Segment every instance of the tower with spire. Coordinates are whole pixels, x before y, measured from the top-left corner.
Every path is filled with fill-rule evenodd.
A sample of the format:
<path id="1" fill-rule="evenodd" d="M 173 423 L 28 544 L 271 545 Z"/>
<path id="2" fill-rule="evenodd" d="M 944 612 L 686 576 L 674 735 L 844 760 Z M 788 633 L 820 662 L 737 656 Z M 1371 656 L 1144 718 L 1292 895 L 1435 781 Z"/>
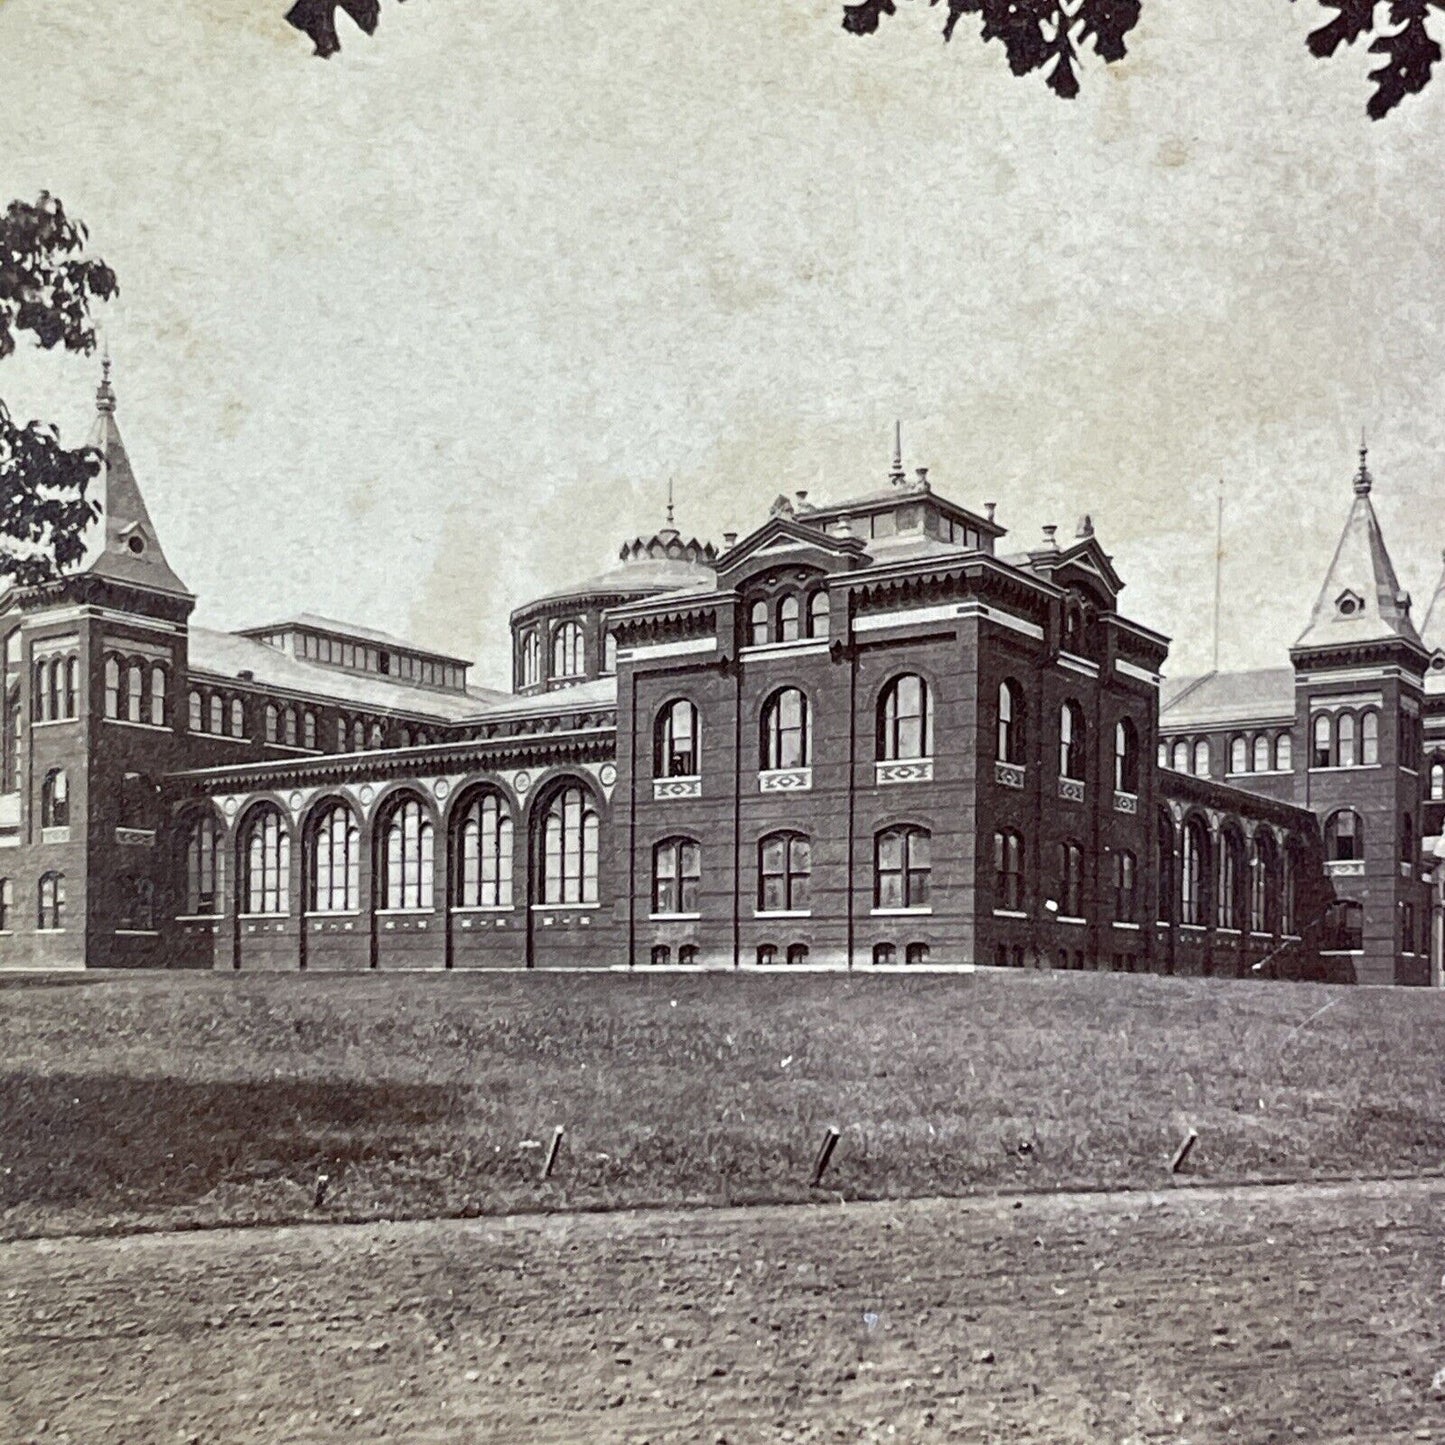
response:
<path id="1" fill-rule="evenodd" d="M 41 585 L 10 589 L 0 601 L 0 629 L 5 639 L 6 694 L 3 779 L 0 783 L 0 843 L 10 846 L 2 868 L 17 906 L 37 911 L 41 927 L 14 936 L 34 967 L 158 964 L 159 920 L 175 901 L 168 897 L 173 870 L 163 851 L 158 779 L 184 764 L 184 738 L 177 706 L 187 672 L 188 621 L 195 599 L 167 561 L 116 421 L 117 401 L 107 354 L 96 396 L 96 415 L 88 440 L 101 462 L 88 494 L 97 511 L 77 567 Z"/>
<path id="2" fill-rule="evenodd" d="M 1349 513 L 1306 627 L 1289 651 L 1295 675 L 1295 799 L 1320 818 L 1334 900 L 1318 926 L 1322 951 L 1334 958 L 1339 976 L 1367 983 L 1428 983 L 1428 890 L 1421 880 L 1422 759 L 1424 680 L 1429 654 L 1413 621 L 1411 599 L 1398 580 L 1372 500 L 1373 484 L 1366 441 L 1362 436 Z"/>

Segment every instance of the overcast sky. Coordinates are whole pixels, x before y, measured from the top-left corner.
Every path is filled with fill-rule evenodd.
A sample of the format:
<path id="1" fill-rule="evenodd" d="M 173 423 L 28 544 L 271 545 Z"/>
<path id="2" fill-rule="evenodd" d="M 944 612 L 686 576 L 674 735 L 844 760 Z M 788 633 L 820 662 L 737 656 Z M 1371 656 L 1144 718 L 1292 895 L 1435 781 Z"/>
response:
<path id="1" fill-rule="evenodd" d="M 1126 583 L 1125 610 L 1174 637 L 1172 672 L 1208 666 L 1216 478 L 1227 478 L 1224 665 L 1277 665 L 1304 624 L 1348 506 L 1357 434 L 1369 427 L 1378 510 L 1420 620 L 1445 547 L 1445 269 L 1441 263 L 1445 79 L 1381 124 L 1364 119 L 1366 55 L 1315 62 L 1303 48 L 1314 0 L 1151 0 L 1126 64 L 1087 67 L 1082 98 L 1064 104 L 964 31 L 944 47 L 936 9 L 913 3 L 869 41 L 842 33 L 837 0 L 739 0 L 711 7 L 605 0 L 561 7 L 502 0 L 384 0 L 381 31 L 369 41 L 342 22 L 344 52 L 325 63 L 282 20 L 282 0 L 0 0 L 2 198 L 58 193 L 120 275 L 123 297 L 106 312 L 123 432 L 171 563 L 199 596 L 197 621 L 235 627 L 305 608 L 387 628 L 479 660 L 478 682 L 505 678 L 507 612 L 534 594 L 599 570 L 625 538 L 660 525 L 668 476 L 675 477 L 681 527 L 710 538 L 757 525 L 780 490 L 840 497 L 882 482 L 895 415 L 903 420 L 906 460 L 967 506 L 996 500 L 1012 548 L 1090 512 Z M 90 421 L 96 363 L 31 355 L 0 364 L 0 391 L 19 415 L 52 417 L 77 441 Z"/>

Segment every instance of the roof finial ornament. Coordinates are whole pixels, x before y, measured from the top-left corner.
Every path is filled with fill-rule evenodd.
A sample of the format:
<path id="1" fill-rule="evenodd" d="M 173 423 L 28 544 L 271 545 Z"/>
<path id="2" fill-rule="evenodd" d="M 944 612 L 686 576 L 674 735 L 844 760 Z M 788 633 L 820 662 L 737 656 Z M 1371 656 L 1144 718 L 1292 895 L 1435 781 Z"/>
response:
<path id="1" fill-rule="evenodd" d="M 111 413 L 115 412 L 116 398 L 111 383 L 111 360 L 107 338 L 103 342 L 102 367 L 102 379 L 97 391 L 97 409 L 102 412 Z"/>
<path id="2" fill-rule="evenodd" d="M 668 496 L 666 512 L 666 520 L 669 527 L 673 526 L 674 520 L 674 479 L 670 476 L 668 482 Z"/>
<path id="3" fill-rule="evenodd" d="M 1372 490 L 1372 479 L 1368 466 L 1368 447 L 1365 431 L 1362 426 L 1359 454 L 1359 468 L 1354 479 L 1354 491 L 1357 496 L 1367 496 Z"/>
<path id="4" fill-rule="evenodd" d="M 906 478 L 902 463 L 901 442 L 901 420 L 895 420 L 895 436 L 891 470 L 889 474 L 889 481 L 895 485 L 901 484 Z"/>

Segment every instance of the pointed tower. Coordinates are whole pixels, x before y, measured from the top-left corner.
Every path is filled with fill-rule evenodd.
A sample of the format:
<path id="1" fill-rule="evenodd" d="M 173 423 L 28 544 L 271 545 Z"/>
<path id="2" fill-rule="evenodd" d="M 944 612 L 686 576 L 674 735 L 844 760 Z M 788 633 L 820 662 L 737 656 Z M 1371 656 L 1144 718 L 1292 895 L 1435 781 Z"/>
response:
<path id="1" fill-rule="evenodd" d="M 1428 653 L 1412 618 L 1410 596 L 1401 588 L 1372 501 L 1373 481 L 1363 440 L 1349 514 L 1306 628 L 1290 650 L 1296 678 L 1295 799 L 1318 814 L 1325 837 L 1327 865 L 1336 901 L 1325 918 L 1315 921 L 1318 945 L 1335 975 L 1368 983 L 1428 983 L 1429 965 L 1424 935 L 1429 910 L 1420 857 L 1422 716 Z"/>
<path id="2" fill-rule="evenodd" d="M 97 415 L 89 440 L 103 463 L 89 493 L 99 509 L 80 565 L 55 581 L 9 591 L 0 610 L 6 673 L 4 792 L 0 796 L 0 843 L 10 846 L 0 864 L 13 903 L 5 949 L 15 962 L 45 967 L 160 965 L 161 920 L 175 905 L 165 894 L 170 878 L 158 845 L 162 823 L 159 779 L 185 764 L 183 699 L 188 665 L 188 621 L 195 599 L 168 563 L 116 423 L 116 400 L 107 359 L 97 397 Z"/>

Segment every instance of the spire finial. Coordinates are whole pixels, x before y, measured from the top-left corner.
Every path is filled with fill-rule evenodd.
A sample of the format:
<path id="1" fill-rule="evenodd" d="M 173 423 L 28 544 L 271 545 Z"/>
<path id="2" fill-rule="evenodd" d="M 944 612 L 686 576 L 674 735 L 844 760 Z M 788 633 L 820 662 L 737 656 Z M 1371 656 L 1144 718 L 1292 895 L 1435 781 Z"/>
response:
<path id="1" fill-rule="evenodd" d="M 901 441 L 901 420 L 895 420 L 895 430 L 894 445 L 891 470 L 888 477 L 894 485 L 904 482 L 905 478 L 902 462 Z"/>
<path id="2" fill-rule="evenodd" d="M 1357 496 L 1364 496 L 1369 494 L 1372 488 L 1372 478 L 1368 468 L 1368 446 L 1365 431 L 1362 426 L 1359 454 L 1359 468 L 1354 479 L 1354 491 Z"/>
<path id="3" fill-rule="evenodd" d="M 668 525 L 672 526 L 674 522 L 674 480 L 670 475 L 668 483 L 668 496 L 666 512 L 666 520 Z"/>
<path id="4" fill-rule="evenodd" d="M 111 359 L 108 346 L 108 339 L 103 344 L 102 367 L 102 378 L 97 391 L 97 409 L 102 412 L 111 413 L 115 411 L 116 398 L 111 383 Z"/>

